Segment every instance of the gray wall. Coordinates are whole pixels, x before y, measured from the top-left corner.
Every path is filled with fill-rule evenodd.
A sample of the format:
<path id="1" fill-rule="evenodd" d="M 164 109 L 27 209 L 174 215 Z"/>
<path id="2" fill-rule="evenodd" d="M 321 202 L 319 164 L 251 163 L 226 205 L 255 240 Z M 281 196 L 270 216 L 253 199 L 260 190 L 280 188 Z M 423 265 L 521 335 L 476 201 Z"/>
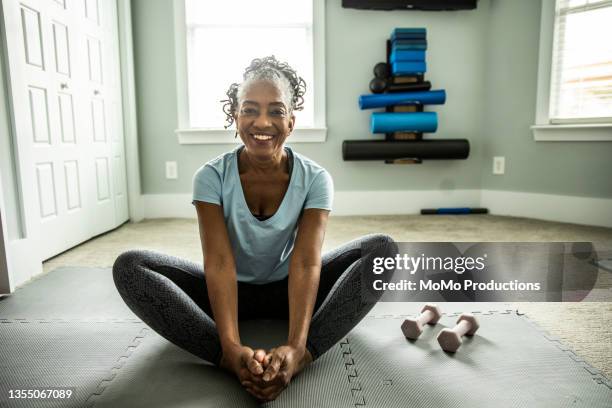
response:
<path id="1" fill-rule="evenodd" d="M 337 190 L 387 190 L 480 188 L 482 160 L 482 133 L 486 41 L 485 34 L 488 15 L 488 0 L 482 0 L 477 11 L 429 13 L 421 12 L 378 12 L 341 9 L 340 0 L 326 1 L 326 61 L 328 141 L 323 144 L 295 144 L 295 149 L 318 162 L 331 172 Z M 394 27 L 427 26 L 430 46 L 428 53 L 429 71 L 427 77 L 436 89 L 446 89 L 449 98 L 445 106 L 431 108 L 439 113 L 440 126 L 436 138 L 468 138 L 472 145 L 471 157 L 465 161 L 428 162 L 418 166 L 393 166 L 378 162 L 343 162 L 341 158 L 341 142 L 346 139 L 365 139 L 373 137 L 369 134 L 369 111 L 359 111 L 357 104 L 358 95 L 367 93 L 373 65 L 385 58 L 385 42 Z M 133 0 L 133 11 L 136 79 L 143 193 L 187 193 L 191 191 L 191 178 L 196 169 L 208 160 L 230 149 L 233 145 L 179 145 L 173 131 L 177 126 L 172 2 L 168 0 Z M 179 180 L 164 179 L 164 163 L 168 160 L 177 160 L 179 165 Z"/>
<path id="2" fill-rule="evenodd" d="M 377 12 L 341 9 L 339 0 L 328 0 L 326 12 L 326 53 L 328 141 L 323 144 L 295 144 L 295 148 L 328 168 L 335 180 L 337 190 L 389 190 L 479 188 L 599 197 L 612 197 L 612 142 L 534 142 L 528 126 L 534 123 L 539 30 L 540 2 L 536 0 L 481 0 L 476 11 L 430 13 L 418 12 Z M 427 162 L 419 166 L 391 166 L 376 162 L 342 162 L 341 145 L 343 139 L 371 138 L 368 131 L 369 113 L 357 109 L 357 95 L 366 92 L 373 64 L 384 59 L 384 42 L 393 28 L 399 26 L 423 26 L 429 29 L 428 76 L 435 88 L 448 90 L 447 105 L 432 108 L 440 114 L 440 128 L 435 137 L 468 138 L 472 145 L 472 153 L 467 161 Z M 143 193 L 190 193 L 192 173 L 204 162 L 230 149 L 233 145 L 179 145 L 173 130 L 177 127 L 173 10 L 171 0 L 132 0 L 133 14 L 140 153 Z M 3 79 L 0 83 L 0 168 L 8 212 L 9 235 L 19 236 L 16 194 L 10 152 L 9 123 L 5 84 Z M 506 175 L 491 176 L 491 160 L 494 155 L 506 156 Z M 165 160 L 177 160 L 179 164 L 179 180 L 166 180 L 164 175 Z"/>
<path id="3" fill-rule="evenodd" d="M 524 0 L 490 0 L 486 65 L 486 91 L 485 120 L 483 129 L 484 153 L 482 183 L 484 189 L 547 193 L 565 195 L 612 198 L 612 142 L 535 142 L 529 127 L 535 123 L 537 73 L 541 6 L 540 1 Z M 492 156 L 506 156 L 506 174 L 502 176 L 492 176 Z"/>

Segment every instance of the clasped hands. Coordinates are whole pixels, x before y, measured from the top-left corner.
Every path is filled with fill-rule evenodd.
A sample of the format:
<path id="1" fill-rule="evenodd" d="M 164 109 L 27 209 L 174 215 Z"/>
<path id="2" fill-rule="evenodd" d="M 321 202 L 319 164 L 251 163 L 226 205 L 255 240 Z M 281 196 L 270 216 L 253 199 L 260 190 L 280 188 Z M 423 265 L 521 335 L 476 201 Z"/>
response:
<path id="1" fill-rule="evenodd" d="M 246 346 L 238 344 L 224 348 L 220 366 L 235 374 L 246 391 L 261 401 L 270 401 L 276 399 L 297 373 L 303 369 L 306 364 L 312 360 L 310 355 L 305 348 L 285 345 L 267 351 L 260 349 L 255 350 Z"/>

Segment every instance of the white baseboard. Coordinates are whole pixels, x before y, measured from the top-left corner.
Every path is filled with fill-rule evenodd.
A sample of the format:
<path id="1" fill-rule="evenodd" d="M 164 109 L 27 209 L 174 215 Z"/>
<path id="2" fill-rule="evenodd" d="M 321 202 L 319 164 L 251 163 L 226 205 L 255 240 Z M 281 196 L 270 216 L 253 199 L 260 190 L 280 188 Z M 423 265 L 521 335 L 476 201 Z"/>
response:
<path id="1" fill-rule="evenodd" d="M 33 246 L 31 239 L 24 238 L 13 240 L 8 242 L 8 249 L 9 255 L 8 260 L 8 264 L 10 283 L 9 292 L 13 292 L 17 286 L 22 285 L 31 279 L 43 272 L 42 261 L 39 256 L 32 253 Z"/>
<path id="2" fill-rule="evenodd" d="M 487 207 L 491 214 L 522 217 L 561 222 L 607 227 L 612 227 L 612 199 L 594 198 L 521 192 L 488 190 L 418 190 L 416 191 L 339 191 L 335 193 L 333 216 L 366 215 L 418 214 L 422 208 L 457 207 Z M 191 194 L 147 194 L 142 196 L 145 218 L 196 218 L 195 209 L 191 203 Z"/>
<path id="3" fill-rule="evenodd" d="M 480 200 L 480 190 L 418 190 L 408 191 L 339 191 L 335 193 L 333 215 L 345 216 L 350 215 L 383 215 L 406 214 L 419 214 L 421 209 L 426 208 L 453 207 L 478 207 Z"/>
<path id="4" fill-rule="evenodd" d="M 583 197 L 547 194 L 506 191 L 492 190 L 481 190 L 481 206 L 488 208 L 491 214 L 522 217 L 561 222 L 604 227 L 612 227 L 612 199 Z"/>

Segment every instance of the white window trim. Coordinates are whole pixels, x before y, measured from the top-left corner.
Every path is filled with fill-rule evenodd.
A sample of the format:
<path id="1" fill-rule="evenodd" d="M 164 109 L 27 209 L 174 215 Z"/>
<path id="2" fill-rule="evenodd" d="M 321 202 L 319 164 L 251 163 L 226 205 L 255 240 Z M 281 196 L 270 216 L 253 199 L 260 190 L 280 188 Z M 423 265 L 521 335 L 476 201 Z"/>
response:
<path id="1" fill-rule="evenodd" d="M 537 84 L 536 117 L 536 124 L 531 127 L 535 141 L 612 141 L 612 123 L 595 123 L 583 124 L 579 123 L 567 124 L 552 124 L 549 115 L 551 76 L 554 33 L 555 0 L 542 0 L 541 22 L 539 48 L 539 58 Z"/>
<path id="2" fill-rule="evenodd" d="M 235 130 L 221 128 L 191 128 L 189 122 L 186 34 L 185 4 L 184 0 L 174 0 L 175 52 L 177 92 L 178 127 L 175 131 L 179 144 L 232 144 L 241 142 L 240 138 L 235 138 Z M 314 57 L 313 86 L 315 98 L 314 103 L 314 127 L 296 127 L 289 137 L 288 142 L 293 143 L 321 143 L 326 141 L 327 135 L 326 117 L 325 54 L 325 2 L 320 0 L 313 0 L 313 43 Z"/>

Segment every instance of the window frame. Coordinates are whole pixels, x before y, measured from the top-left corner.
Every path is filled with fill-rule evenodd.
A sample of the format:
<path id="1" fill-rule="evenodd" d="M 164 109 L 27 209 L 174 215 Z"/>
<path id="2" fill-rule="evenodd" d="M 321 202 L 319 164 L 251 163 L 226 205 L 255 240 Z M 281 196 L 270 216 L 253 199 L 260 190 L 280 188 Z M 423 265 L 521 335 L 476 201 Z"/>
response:
<path id="1" fill-rule="evenodd" d="M 550 96 L 552 77 L 552 71 L 556 2 L 558 0 L 542 0 L 538 66 L 536 109 L 536 122 L 531 128 L 535 141 L 612 141 L 612 121 L 608 120 L 604 122 L 600 120 L 558 120 L 552 121 L 549 115 L 550 107 Z"/>
<path id="2" fill-rule="evenodd" d="M 185 14 L 185 0 L 174 0 L 175 53 L 176 69 L 178 127 L 175 131 L 179 144 L 232 144 L 241 143 L 240 139 L 234 137 L 236 129 L 212 128 L 194 128 L 190 126 L 189 117 L 187 54 L 187 32 Z M 299 122 L 288 140 L 288 143 L 324 143 L 327 137 L 326 111 L 325 52 L 325 1 L 313 0 L 313 72 L 314 84 L 310 86 L 314 91 L 314 127 L 299 127 Z"/>

